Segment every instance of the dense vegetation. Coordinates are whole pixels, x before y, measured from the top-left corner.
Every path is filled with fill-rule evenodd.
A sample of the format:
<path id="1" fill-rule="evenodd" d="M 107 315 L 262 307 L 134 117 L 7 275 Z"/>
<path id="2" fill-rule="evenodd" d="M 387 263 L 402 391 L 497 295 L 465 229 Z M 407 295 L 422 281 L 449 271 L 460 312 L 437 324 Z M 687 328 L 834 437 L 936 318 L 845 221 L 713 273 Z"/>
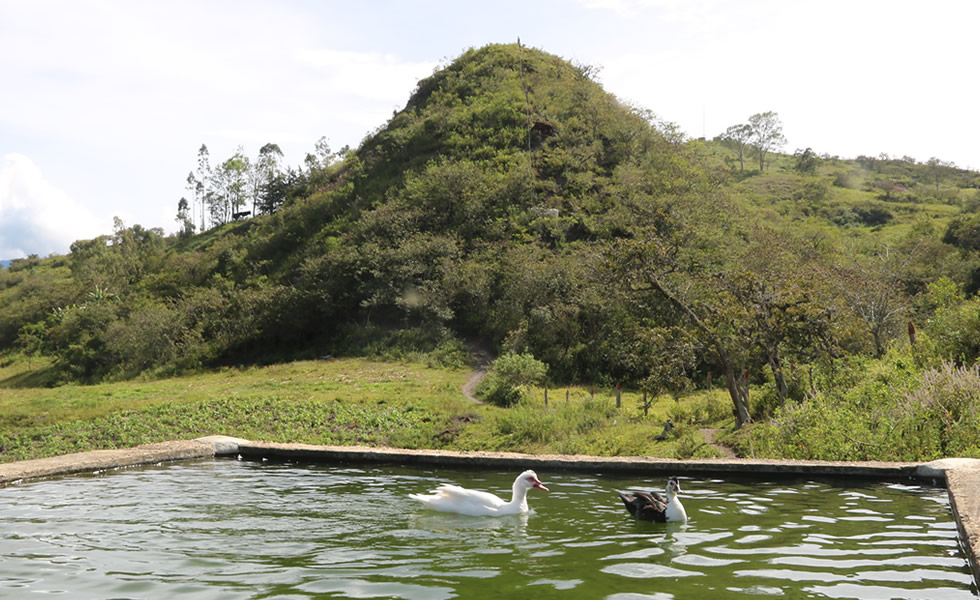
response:
<path id="1" fill-rule="evenodd" d="M 203 162 L 188 179 L 193 199 L 178 204 L 179 235 L 118 223 L 113 234 L 74 243 L 69 255 L 17 260 L 0 273 L 0 346 L 45 366 L 6 382 L 7 386 L 82 384 L 193 373 L 205 368 L 337 356 L 377 356 L 460 366 L 467 341 L 488 346 L 503 357 L 528 356 L 525 367 L 495 380 L 487 395 L 522 412 L 521 392 L 536 384 L 620 385 L 652 397 L 721 387 L 728 394 L 731 443 L 744 454 L 826 458 L 927 458 L 952 454 L 980 456 L 980 298 L 980 175 L 935 159 L 925 163 L 882 156 L 846 160 L 799 149 L 792 155 L 777 153 L 778 115 L 763 112 L 716 140 L 690 140 L 643 109 L 625 105 L 595 83 L 591 69 L 518 45 L 494 45 L 470 51 L 419 84 L 403 109 L 353 150 L 318 149 L 301 168 L 281 171 L 273 144 L 263 147 L 252 178 L 242 152 L 212 171 Z M 762 124 L 770 133 L 753 156 L 751 129 Z M 214 227 L 195 235 L 195 205 Z M 255 215 L 236 221 L 249 197 Z"/>

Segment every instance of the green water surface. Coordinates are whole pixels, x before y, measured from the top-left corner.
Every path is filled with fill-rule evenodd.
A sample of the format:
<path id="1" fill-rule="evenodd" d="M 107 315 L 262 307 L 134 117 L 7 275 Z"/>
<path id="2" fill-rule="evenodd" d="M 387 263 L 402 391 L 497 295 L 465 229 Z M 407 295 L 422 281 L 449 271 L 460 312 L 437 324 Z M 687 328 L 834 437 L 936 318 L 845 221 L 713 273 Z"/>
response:
<path id="1" fill-rule="evenodd" d="M 225 459 L 189 462 L 18 484 L 0 488 L 0 598 L 58 597 L 76 599 L 221 599 L 398 598 L 416 600 L 459 598 L 603 598 L 613 600 L 645 600 L 735 598 L 978 599 L 944 489 L 905 483 L 839 481 L 718 479 L 681 477 L 688 524 L 658 524 L 633 521 L 613 490 L 662 488 L 666 480 L 538 470 L 538 475 L 552 492 L 530 491 L 530 514 L 500 518 L 468 517 L 427 511 L 406 496 L 448 481 L 508 497 L 515 472 L 265 463 Z"/>

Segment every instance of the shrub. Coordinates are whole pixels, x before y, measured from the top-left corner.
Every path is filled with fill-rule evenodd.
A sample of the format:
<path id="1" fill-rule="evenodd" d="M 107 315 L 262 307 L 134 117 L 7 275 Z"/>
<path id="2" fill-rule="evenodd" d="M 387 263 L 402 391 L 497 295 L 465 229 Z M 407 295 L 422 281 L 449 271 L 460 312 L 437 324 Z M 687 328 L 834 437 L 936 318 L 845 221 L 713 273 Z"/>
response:
<path id="1" fill-rule="evenodd" d="M 976 298 L 965 300 L 957 285 L 950 279 L 943 277 L 928 285 L 928 303 L 934 311 L 932 317 L 926 322 L 921 353 L 928 355 L 921 358 L 930 363 L 929 358 L 937 358 L 941 361 L 953 361 L 960 364 L 970 365 L 975 363 L 980 355 L 980 301 Z"/>
<path id="2" fill-rule="evenodd" d="M 120 376 L 132 377 L 150 368 L 174 362 L 179 356 L 180 348 L 178 344 L 183 332 L 178 313 L 163 305 L 147 304 L 135 310 L 125 319 L 119 319 L 108 326 L 106 347 L 113 356 L 118 356 L 119 360 L 114 368 Z"/>
<path id="3" fill-rule="evenodd" d="M 488 402 L 505 407 L 512 406 L 521 400 L 527 397 L 527 392 L 530 386 L 543 381 L 547 372 L 547 365 L 536 359 L 530 354 L 518 354 L 508 353 L 497 359 L 492 365 L 488 374 L 481 383 L 477 390 L 478 394 Z"/>
<path id="4" fill-rule="evenodd" d="M 980 364 L 970 368 L 946 362 L 941 366 L 922 373 L 921 385 L 902 394 L 898 404 L 901 417 L 901 435 L 896 436 L 895 443 L 902 445 L 905 455 L 924 460 L 947 456 L 980 455 Z"/>
<path id="5" fill-rule="evenodd" d="M 777 410 L 770 422 L 757 424 L 734 436 L 732 441 L 742 456 L 832 460 L 929 460 L 949 456 L 980 456 L 980 365 L 968 368 L 948 362 L 920 373 L 908 353 L 893 351 L 882 360 L 866 363 L 862 377 L 845 389 L 838 388 L 813 394 L 800 402 L 790 402 Z"/>
<path id="6" fill-rule="evenodd" d="M 766 419 L 772 416 L 782 403 L 780 399 L 775 381 L 770 371 L 766 371 L 766 382 L 753 394 L 750 405 L 751 415 L 754 420 Z M 787 386 L 787 401 L 800 401 L 804 399 L 806 392 L 804 381 L 787 370 L 785 374 L 785 379 Z"/>
<path id="7" fill-rule="evenodd" d="M 686 404 L 676 404 L 668 410 L 668 415 L 673 422 L 679 426 L 684 424 L 701 425 L 709 425 L 728 420 L 732 418 L 732 406 L 730 401 L 716 396 L 701 397 L 694 401 Z"/>
<path id="8" fill-rule="evenodd" d="M 427 355 L 426 364 L 431 367 L 461 368 L 466 365 L 469 355 L 467 348 L 461 341 L 454 338 L 442 342 Z"/>
<path id="9" fill-rule="evenodd" d="M 834 173 L 834 178 L 833 185 L 837 187 L 852 189 L 859 189 L 861 183 L 859 178 L 855 174 L 839 171 Z"/>

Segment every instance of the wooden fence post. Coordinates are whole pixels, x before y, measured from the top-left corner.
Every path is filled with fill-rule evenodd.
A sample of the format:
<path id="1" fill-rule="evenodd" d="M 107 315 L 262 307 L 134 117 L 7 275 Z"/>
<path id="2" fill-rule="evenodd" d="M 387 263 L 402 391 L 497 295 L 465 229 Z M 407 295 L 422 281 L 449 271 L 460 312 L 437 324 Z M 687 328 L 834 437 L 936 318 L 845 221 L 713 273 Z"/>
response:
<path id="1" fill-rule="evenodd" d="M 621 408 L 621 384 L 617 382 L 616 389 L 616 404 L 617 408 Z"/>

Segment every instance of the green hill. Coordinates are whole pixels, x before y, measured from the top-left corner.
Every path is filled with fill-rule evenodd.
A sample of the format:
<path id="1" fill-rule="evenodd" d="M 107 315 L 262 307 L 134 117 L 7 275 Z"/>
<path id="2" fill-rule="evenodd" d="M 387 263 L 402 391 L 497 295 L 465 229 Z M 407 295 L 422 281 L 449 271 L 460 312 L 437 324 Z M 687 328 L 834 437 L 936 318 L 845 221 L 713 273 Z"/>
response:
<path id="1" fill-rule="evenodd" d="M 731 396 L 739 426 L 820 390 L 820 377 L 832 377 L 841 359 L 883 356 L 894 348 L 915 351 L 918 368 L 975 363 L 978 352 L 977 290 L 980 286 L 980 174 L 935 161 L 924 164 L 889 157 L 845 159 L 797 151 L 743 164 L 722 141 L 689 140 L 645 109 L 625 105 L 591 78 L 592 71 L 539 50 L 513 45 L 491 45 L 468 52 L 417 85 L 404 107 L 357 148 L 311 158 L 300 169 L 266 170 L 254 218 L 226 222 L 241 203 L 242 182 L 201 179 L 201 191 L 219 225 L 195 235 L 189 227 L 176 236 L 120 223 L 112 234 L 74 243 L 70 255 L 18 260 L 0 273 L 0 349 L 45 357 L 50 367 L 31 376 L 34 383 L 91 382 L 183 373 L 210 366 L 272 363 L 326 355 L 419 358 L 450 365 L 466 360 L 465 340 L 478 340 L 500 354 L 525 354 L 545 363 L 550 381 L 625 385 L 655 393 L 723 385 Z M 907 324 L 917 327 L 918 344 L 911 348 Z M 242 174 L 230 160 L 221 173 Z"/>

